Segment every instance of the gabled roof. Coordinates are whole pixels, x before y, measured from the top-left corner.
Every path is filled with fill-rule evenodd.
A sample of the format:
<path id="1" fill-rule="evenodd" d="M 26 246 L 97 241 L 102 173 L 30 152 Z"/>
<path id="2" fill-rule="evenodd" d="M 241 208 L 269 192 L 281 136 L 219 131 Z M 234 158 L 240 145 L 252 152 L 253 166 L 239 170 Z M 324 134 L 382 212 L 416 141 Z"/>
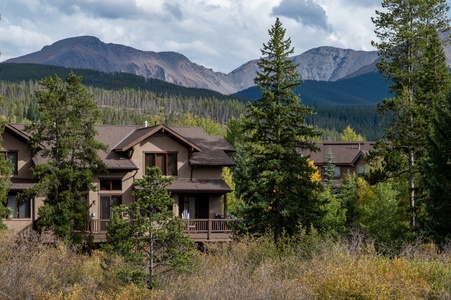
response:
<path id="1" fill-rule="evenodd" d="M 138 168 L 134 162 L 128 157 L 126 152 L 131 149 L 137 144 L 158 133 L 164 133 L 177 141 L 191 150 L 190 164 L 194 166 L 231 166 L 235 165 L 231 158 L 226 154 L 234 151 L 230 144 L 221 136 L 213 136 L 208 134 L 200 127 L 170 127 L 163 125 L 158 125 L 149 127 L 114 125 L 100 125 L 95 128 L 97 132 L 96 140 L 108 146 L 108 151 L 99 151 L 99 156 L 104 162 L 109 170 L 137 170 Z M 24 130 L 24 125 L 20 125 L 16 124 L 12 125 L 8 124 L 5 128 L 27 141 L 31 138 Z M 38 157 L 34 158 L 38 164 Z"/>
<path id="2" fill-rule="evenodd" d="M 6 124 L 5 127 L 5 132 L 7 131 L 11 133 L 17 137 L 29 146 L 28 142 L 29 143 L 31 139 L 31 137 L 29 133 L 25 131 L 25 125 L 21 124 Z M 37 151 L 32 158 L 34 165 L 36 165 L 40 163 L 44 163 L 48 160 L 47 159 L 42 157 L 42 155 L 41 150 L 45 148 L 45 147 L 46 146 L 39 142 L 38 146 Z"/>
<path id="3" fill-rule="evenodd" d="M 235 166 L 235 164 L 228 154 L 236 151 L 222 136 L 214 135 L 209 135 L 202 127 L 195 127 L 182 126 L 178 127 L 170 127 L 175 131 L 186 138 L 193 143 L 199 146 L 203 151 L 191 153 L 190 164 L 194 166 L 204 167 L 209 166 Z"/>
<path id="4" fill-rule="evenodd" d="M 8 124 L 4 125 L 6 131 L 12 132 L 15 135 L 24 141 L 27 142 L 30 140 L 30 136 L 24 131 L 24 125 L 14 124 Z"/>
<path id="5" fill-rule="evenodd" d="M 319 151 L 310 153 L 310 157 L 316 165 L 325 165 L 329 151 L 331 151 L 333 156 L 333 164 L 338 166 L 343 165 L 347 165 L 352 166 L 356 163 L 358 159 L 374 147 L 374 142 L 325 142 L 323 143 L 318 143 L 314 144 L 319 148 Z"/>
<path id="6" fill-rule="evenodd" d="M 206 133 L 204 129 L 200 127 L 171 127 L 163 125 L 157 125 L 148 127 L 132 126 L 108 125 L 96 126 L 98 133 L 96 139 L 101 142 L 108 145 L 110 151 L 98 153 L 110 170 L 134 170 L 139 169 L 129 157 L 125 153 L 137 144 L 158 133 L 163 133 L 171 137 L 191 150 L 190 164 L 194 166 L 204 167 L 217 166 L 234 166 L 235 164 L 227 154 L 234 151 L 230 144 L 221 136 L 213 136 Z"/>
<path id="7" fill-rule="evenodd" d="M 170 136 L 186 146 L 190 148 L 194 151 L 201 151 L 201 149 L 196 145 L 188 140 L 184 137 L 165 125 L 156 125 L 156 126 L 137 128 L 126 137 L 118 144 L 111 150 L 121 152 L 127 151 L 135 145 L 157 133 L 162 132 Z"/>

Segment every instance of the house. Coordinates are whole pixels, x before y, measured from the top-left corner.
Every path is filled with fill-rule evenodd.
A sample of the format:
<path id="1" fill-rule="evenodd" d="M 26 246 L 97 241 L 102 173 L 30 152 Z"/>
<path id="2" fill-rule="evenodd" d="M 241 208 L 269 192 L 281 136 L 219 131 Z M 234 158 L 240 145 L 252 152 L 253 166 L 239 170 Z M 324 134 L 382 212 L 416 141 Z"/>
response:
<path id="1" fill-rule="evenodd" d="M 185 231 L 195 241 L 229 239 L 230 230 L 226 227 L 230 219 L 216 219 L 218 215 L 227 216 L 227 193 L 232 191 L 222 178 L 222 168 L 235 165 L 229 155 L 235 151 L 223 137 L 209 135 L 201 127 L 171 127 L 163 125 L 148 126 L 114 126 L 104 125 L 95 127 L 98 133 L 96 139 L 108 146 L 108 151 L 99 151 L 99 155 L 106 165 L 109 172 L 102 174 L 95 174 L 92 181 L 97 190 L 88 192 L 87 199 L 90 206 L 89 213 L 91 220 L 89 228 L 97 242 L 105 240 L 107 224 L 112 217 L 114 207 L 121 204 L 128 205 L 133 201 L 134 181 L 143 177 L 147 166 L 158 166 L 163 174 L 174 178 L 168 189 L 175 201 L 173 208 L 174 213 L 184 219 Z M 23 130 L 23 126 L 10 124 L 5 127 L 3 151 L 11 154 L 11 159 L 16 161 L 17 172 L 11 176 L 11 201 L 8 195 L 8 205 L 15 213 L 11 215 L 11 219 L 5 221 L 8 227 L 19 230 L 34 223 L 37 217 L 38 208 L 42 203 L 42 199 L 31 199 L 28 205 L 15 207 L 13 198 L 16 193 L 33 185 L 30 168 L 41 160 L 37 157 L 32 157 L 27 143 L 29 137 Z"/>
<path id="2" fill-rule="evenodd" d="M 10 189 L 7 198 L 6 206 L 10 209 L 11 213 L 8 220 L 3 221 L 9 228 L 15 231 L 19 231 L 33 223 L 37 217 L 37 207 L 43 204 L 42 198 L 38 198 L 30 199 L 24 203 L 17 200 L 17 194 L 35 185 L 32 176 L 31 169 L 35 164 L 38 161 L 32 157 L 32 152 L 28 144 L 30 136 L 19 128 L 11 125 L 6 125 L 4 129 L 2 146 L 0 151 L 4 153 L 12 163 L 12 170 L 10 180 Z"/>
<path id="3" fill-rule="evenodd" d="M 311 159 L 318 168 L 321 174 L 322 182 L 324 184 L 325 174 L 325 167 L 327 163 L 328 156 L 332 154 L 332 163 L 334 166 L 334 176 L 332 186 L 335 188 L 340 188 L 342 179 L 348 174 L 355 174 L 360 177 L 364 175 L 366 163 L 363 156 L 368 153 L 369 150 L 373 149 L 375 142 L 324 142 L 314 144 L 319 150 L 315 152 L 308 153 Z"/>

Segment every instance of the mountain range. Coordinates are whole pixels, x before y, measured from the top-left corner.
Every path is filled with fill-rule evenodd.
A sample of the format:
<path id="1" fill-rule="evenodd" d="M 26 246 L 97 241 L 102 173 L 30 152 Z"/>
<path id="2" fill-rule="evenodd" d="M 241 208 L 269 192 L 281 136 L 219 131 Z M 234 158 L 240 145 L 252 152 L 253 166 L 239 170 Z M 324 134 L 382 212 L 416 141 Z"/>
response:
<path id="1" fill-rule="evenodd" d="M 5 61 L 5 63 L 22 63 L 58 66 L 73 69 L 86 69 L 95 70 L 107 73 L 130 73 L 149 79 L 155 79 L 185 87 L 213 90 L 222 94 L 245 99 L 257 99 L 260 95 L 254 84 L 257 68 L 257 59 L 245 63 L 228 74 L 217 72 L 192 62 L 182 54 L 168 51 L 164 52 L 143 51 L 124 45 L 103 42 L 95 36 L 81 36 L 64 39 L 44 47 L 39 51 Z M 360 51 L 324 46 L 309 50 L 299 55 L 291 57 L 294 63 L 298 65 L 297 71 L 304 82 L 297 90 L 301 95 L 301 100 L 308 104 L 333 105 L 373 105 L 389 95 L 387 91 L 387 84 L 377 70 L 376 63 L 380 60 L 376 51 Z M 451 46 L 445 46 L 445 52 L 449 66 L 451 64 Z"/>
<path id="2" fill-rule="evenodd" d="M 148 78 L 152 78 L 187 87 L 202 88 L 213 90 L 225 94 L 232 94 L 250 87 L 254 85 L 254 80 L 257 68 L 257 59 L 248 62 L 240 66 L 228 74 L 214 71 L 192 62 L 182 54 L 174 52 L 161 52 L 143 51 L 119 44 L 105 43 L 93 36 L 82 36 L 60 40 L 51 45 L 43 47 L 40 51 L 4 61 L 8 63 L 28 63 L 52 65 L 73 68 L 91 69 L 109 73 L 114 72 L 122 72 L 131 73 Z M 340 79 L 353 77 L 370 72 L 376 71 L 375 64 L 378 58 L 376 51 L 359 51 L 329 47 L 318 47 L 310 50 L 300 55 L 291 58 L 295 64 L 299 64 L 298 71 L 302 80 L 327 81 L 335 81 Z"/>

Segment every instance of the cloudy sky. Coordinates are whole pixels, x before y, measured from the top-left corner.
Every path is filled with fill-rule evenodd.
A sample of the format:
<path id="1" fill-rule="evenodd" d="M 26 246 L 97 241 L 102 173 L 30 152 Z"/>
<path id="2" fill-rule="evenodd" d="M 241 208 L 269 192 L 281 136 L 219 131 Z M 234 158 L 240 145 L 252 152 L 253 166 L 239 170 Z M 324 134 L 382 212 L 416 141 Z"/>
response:
<path id="1" fill-rule="evenodd" d="M 104 42 L 121 44 L 147 51 L 175 51 L 183 54 L 193 62 L 220 72 L 228 73 L 249 60 L 259 58 L 261 45 L 268 41 L 268 30 L 278 16 L 287 30 L 287 34 L 292 40 L 296 55 L 318 46 L 333 46 L 358 50 L 372 50 L 370 43 L 374 38 L 372 18 L 376 9 L 380 9 L 381 0 L 70 0 L 2 0 L 0 4 L 0 50 L 2 54 L 0 61 L 37 51 L 43 47 L 65 38 L 84 35 L 96 36 Z"/>

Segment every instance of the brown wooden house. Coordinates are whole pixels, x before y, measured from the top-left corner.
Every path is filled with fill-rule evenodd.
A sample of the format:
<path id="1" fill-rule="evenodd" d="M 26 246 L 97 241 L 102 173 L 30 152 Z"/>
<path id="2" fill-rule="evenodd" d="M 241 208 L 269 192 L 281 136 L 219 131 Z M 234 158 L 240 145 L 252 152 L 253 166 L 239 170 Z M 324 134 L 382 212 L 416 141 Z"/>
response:
<path id="1" fill-rule="evenodd" d="M 360 177 L 364 175 L 366 163 L 363 155 L 373 148 L 375 142 L 326 142 L 314 144 L 319 148 L 319 151 L 310 153 L 310 158 L 318 168 L 321 174 L 322 182 L 324 182 L 325 174 L 325 167 L 329 153 L 333 156 L 332 162 L 335 168 L 333 182 L 332 186 L 335 188 L 341 188 L 341 180 L 348 174 L 355 174 Z"/>
<path id="2" fill-rule="evenodd" d="M 175 201 L 172 211 L 184 220 L 186 234 L 190 235 L 195 241 L 219 240 L 229 239 L 230 231 L 227 225 L 231 220 L 227 218 L 227 193 L 232 191 L 222 178 L 222 167 L 233 166 L 234 163 L 229 156 L 234 150 L 223 137 L 209 135 L 201 127 L 173 127 L 158 125 L 149 127 L 137 126 L 105 126 L 96 126 L 98 132 L 97 140 L 108 145 L 109 151 L 98 153 L 107 166 L 108 172 L 104 174 L 95 174 L 92 179 L 97 190 L 89 191 L 87 199 L 90 205 L 89 213 L 91 220 L 89 228 L 97 242 L 104 240 L 106 236 L 106 226 L 112 217 L 114 207 L 121 204 L 130 204 L 133 200 L 133 182 L 143 177 L 146 166 L 158 166 L 165 176 L 171 176 L 175 179 L 168 188 Z M 37 216 L 38 207 L 42 204 L 42 199 L 30 199 L 30 203 L 17 206 L 14 201 L 14 194 L 33 185 L 30 168 L 43 160 L 32 156 L 28 144 L 28 136 L 23 130 L 23 125 L 6 125 L 3 140 L 2 151 L 7 152 L 17 167 L 11 178 L 11 190 L 7 205 L 12 211 L 10 218 L 4 221 L 9 228 L 19 231 L 34 223 Z M 217 216 L 225 216 L 225 219 L 218 219 Z"/>

